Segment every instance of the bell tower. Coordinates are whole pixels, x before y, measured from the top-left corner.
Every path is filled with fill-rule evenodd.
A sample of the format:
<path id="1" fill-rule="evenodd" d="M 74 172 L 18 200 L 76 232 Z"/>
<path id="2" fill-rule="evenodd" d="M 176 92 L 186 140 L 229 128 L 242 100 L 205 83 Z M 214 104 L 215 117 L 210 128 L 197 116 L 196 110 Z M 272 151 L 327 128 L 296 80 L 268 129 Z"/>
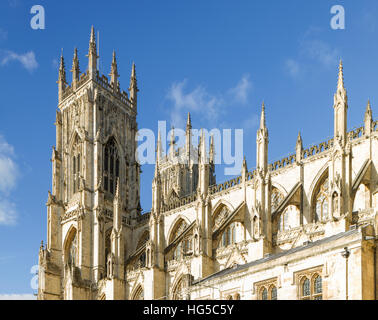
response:
<path id="1" fill-rule="evenodd" d="M 91 30 L 88 54 L 88 69 L 80 75 L 78 51 L 74 51 L 71 86 L 66 81 L 66 73 L 63 55 L 60 63 L 58 83 L 59 98 L 56 119 L 56 145 L 53 149 L 52 158 L 52 190 L 49 194 L 47 205 L 48 218 L 47 245 L 41 245 L 39 257 L 39 299 L 96 299 L 98 281 L 105 278 L 109 280 L 108 299 L 123 299 L 125 294 L 123 265 L 127 248 L 125 240 L 133 223 L 140 215 L 140 167 L 135 158 L 137 123 L 137 86 L 135 65 L 132 66 L 129 93 L 120 89 L 118 67 L 114 51 L 110 71 L 110 79 L 99 73 L 97 66 L 96 38 L 93 26 Z"/>

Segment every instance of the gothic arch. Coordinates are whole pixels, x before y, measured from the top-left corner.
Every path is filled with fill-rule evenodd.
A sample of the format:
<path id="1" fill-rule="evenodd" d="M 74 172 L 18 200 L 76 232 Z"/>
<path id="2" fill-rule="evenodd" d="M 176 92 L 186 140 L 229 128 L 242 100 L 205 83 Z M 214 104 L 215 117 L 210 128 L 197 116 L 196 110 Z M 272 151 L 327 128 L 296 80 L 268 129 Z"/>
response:
<path id="1" fill-rule="evenodd" d="M 171 238 L 173 235 L 173 234 L 182 222 L 185 222 L 187 225 L 188 227 L 190 224 L 190 222 L 185 216 L 181 215 L 180 215 L 176 217 L 176 218 L 172 223 L 167 234 L 168 244 L 169 244 L 175 239 L 171 239 Z"/>
<path id="2" fill-rule="evenodd" d="M 329 177 L 329 168 L 327 163 L 318 173 L 311 185 L 310 192 L 310 203 L 311 221 L 315 223 L 316 216 L 317 195 L 322 191 L 320 189 Z M 328 195 L 323 195 L 326 197 L 324 201 L 328 202 L 327 203 L 327 211 L 328 209 L 327 215 L 329 215 L 330 209 L 331 208 Z"/>
<path id="3" fill-rule="evenodd" d="M 134 288 L 131 295 L 131 300 L 144 300 L 144 290 L 142 284 L 136 284 Z"/>
<path id="4" fill-rule="evenodd" d="M 69 229 L 66 235 L 65 239 L 63 243 L 64 253 L 64 262 L 65 264 L 68 263 L 68 259 L 70 255 L 70 253 L 69 251 L 71 247 L 71 245 L 75 238 L 77 242 L 77 228 L 72 224 Z M 75 256 L 74 258 L 76 258 Z"/>
<path id="5" fill-rule="evenodd" d="M 70 137 L 69 140 L 68 148 L 68 152 L 71 153 L 72 149 L 74 146 L 77 140 L 81 143 L 83 142 L 85 137 L 82 134 L 76 127 L 73 132 L 72 132 Z"/>
<path id="6" fill-rule="evenodd" d="M 171 291 L 171 300 L 185 300 L 186 297 L 185 290 L 188 286 L 188 274 L 181 274 L 180 276 L 176 277 L 175 281 L 173 283 Z"/>
<path id="7" fill-rule="evenodd" d="M 276 182 L 272 182 L 271 186 L 272 190 L 275 188 L 285 196 L 289 193 L 287 191 L 280 183 Z"/>
<path id="8" fill-rule="evenodd" d="M 314 178 L 310 186 L 308 194 L 310 195 L 309 199 L 311 200 L 310 204 L 312 207 L 313 200 L 315 196 L 316 190 L 324 177 L 324 176 L 329 174 L 329 166 L 328 161 L 318 172 Z"/>
<path id="9" fill-rule="evenodd" d="M 105 147 L 111 140 L 114 140 L 114 142 L 119 153 L 120 160 L 125 158 L 125 153 L 122 146 L 119 141 L 119 139 L 116 133 L 115 133 L 107 136 L 104 140 L 103 146 Z"/>
<path id="10" fill-rule="evenodd" d="M 212 211 L 212 217 L 214 218 L 216 214 L 218 214 L 221 207 L 224 206 L 228 207 L 228 208 L 232 213 L 235 209 L 234 206 L 228 201 L 224 199 L 219 199 L 213 207 L 214 209 Z"/>

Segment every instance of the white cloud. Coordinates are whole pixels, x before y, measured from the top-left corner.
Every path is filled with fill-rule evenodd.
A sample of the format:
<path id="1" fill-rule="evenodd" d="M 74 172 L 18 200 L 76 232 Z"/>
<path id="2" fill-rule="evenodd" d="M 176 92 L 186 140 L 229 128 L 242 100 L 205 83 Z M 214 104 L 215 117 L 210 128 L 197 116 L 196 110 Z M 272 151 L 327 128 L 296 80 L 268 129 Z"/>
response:
<path id="1" fill-rule="evenodd" d="M 252 84 L 249 79 L 251 75 L 247 74 L 245 75 L 243 75 L 243 76 L 236 86 L 236 87 L 230 89 L 229 91 L 234 97 L 236 101 L 241 103 L 245 105 L 248 99 L 248 95 L 252 87 Z"/>
<path id="2" fill-rule="evenodd" d="M 198 86 L 191 90 L 187 90 L 187 80 L 173 83 L 169 89 L 166 98 L 173 103 L 172 109 L 170 111 L 171 123 L 176 127 L 184 129 L 186 122 L 187 112 L 198 113 L 203 120 L 207 122 L 208 126 L 216 125 L 218 120 L 220 117 L 224 118 L 227 113 L 231 110 L 235 111 L 235 103 L 245 105 L 248 101 L 248 97 L 253 85 L 250 79 L 250 75 L 246 74 L 239 80 L 235 87 L 225 90 L 223 94 L 215 94 L 208 92 L 206 88 L 202 86 Z M 231 105 L 233 109 L 230 108 Z"/>
<path id="3" fill-rule="evenodd" d="M 327 67 L 332 66 L 338 65 L 338 62 L 340 55 L 339 51 L 335 48 L 333 48 L 325 42 L 320 40 L 305 40 L 302 45 L 301 52 L 306 56 L 319 62 Z"/>
<path id="4" fill-rule="evenodd" d="M 11 202 L 6 199 L 7 198 L 3 199 L 0 198 L 0 225 L 13 225 L 16 223 L 17 217 L 17 213 L 15 208 L 15 204 Z"/>
<path id="5" fill-rule="evenodd" d="M 0 294 L 0 300 L 36 300 L 36 296 L 35 296 L 32 294 Z"/>
<path id="6" fill-rule="evenodd" d="M 285 68 L 290 75 L 294 77 L 298 76 L 298 75 L 300 71 L 300 66 L 298 62 L 292 59 L 287 59 L 285 63 Z"/>
<path id="7" fill-rule="evenodd" d="M 171 113 L 171 123 L 177 127 L 185 128 L 186 114 L 188 112 L 200 112 L 208 120 L 214 120 L 218 117 L 219 110 L 224 103 L 222 97 L 218 97 L 207 92 L 207 91 L 203 86 L 198 86 L 193 90 L 189 92 L 185 92 L 187 80 L 184 80 L 180 82 L 173 83 L 167 94 L 167 98 L 173 102 L 173 109 Z"/>
<path id="8" fill-rule="evenodd" d="M 14 160 L 14 150 L 13 146 L 9 145 L 4 138 L 0 134 L 0 225 L 10 225 L 15 224 L 17 216 L 15 205 L 12 201 L 9 200 L 9 195 L 11 191 L 15 188 L 19 174 L 18 166 Z"/>
<path id="9" fill-rule="evenodd" d="M 18 54 L 12 51 L 6 50 L 2 50 L 0 53 L 0 65 L 4 66 L 5 65 L 12 61 L 16 61 L 20 62 L 25 69 L 26 69 L 30 72 L 34 71 L 38 66 L 38 64 L 36 60 L 35 53 L 32 51 L 22 54 Z"/>

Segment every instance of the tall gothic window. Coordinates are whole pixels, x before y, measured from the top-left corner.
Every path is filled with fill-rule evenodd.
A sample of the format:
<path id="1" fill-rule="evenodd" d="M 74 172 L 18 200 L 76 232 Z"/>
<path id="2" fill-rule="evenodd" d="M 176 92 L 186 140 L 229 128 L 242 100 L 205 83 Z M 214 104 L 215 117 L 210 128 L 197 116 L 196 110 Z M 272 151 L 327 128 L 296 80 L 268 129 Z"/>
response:
<path id="1" fill-rule="evenodd" d="M 221 243 L 223 247 L 226 247 L 232 244 L 236 243 L 236 225 L 237 224 L 233 223 L 226 228 L 222 235 Z"/>
<path id="2" fill-rule="evenodd" d="M 111 138 L 106 145 L 104 151 L 104 163 L 103 167 L 104 183 L 104 190 L 114 194 L 116 189 L 117 178 L 119 177 L 120 165 L 119 157 L 115 142 L 113 138 Z"/>
<path id="3" fill-rule="evenodd" d="M 290 205 L 281 213 L 279 221 L 279 230 L 281 231 L 285 231 L 295 227 L 299 226 L 299 212 L 298 208 L 294 205 Z"/>
<path id="4" fill-rule="evenodd" d="M 321 185 L 320 185 L 315 201 L 315 217 L 316 221 L 324 221 L 328 216 L 329 210 L 328 189 L 329 191 L 328 178 L 327 176 Z"/>

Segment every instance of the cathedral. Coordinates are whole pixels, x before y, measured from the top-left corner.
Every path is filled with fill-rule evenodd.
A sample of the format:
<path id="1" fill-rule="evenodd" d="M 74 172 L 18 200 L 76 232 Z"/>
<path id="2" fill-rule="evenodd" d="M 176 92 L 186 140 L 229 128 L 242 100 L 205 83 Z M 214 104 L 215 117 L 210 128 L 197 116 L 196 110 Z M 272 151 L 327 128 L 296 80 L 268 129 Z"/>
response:
<path id="1" fill-rule="evenodd" d="M 208 149 L 204 133 L 195 146 L 192 141 L 192 124 L 188 113 L 185 145 L 177 148 L 173 132 L 169 149 L 165 155 L 162 151 L 160 133 L 157 140 L 155 169 L 152 185 L 152 209 L 143 215 L 140 200 L 140 166 L 135 156 L 137 131 L 138 91 L 135 64 L 132 65 L 129 89 L 124 92 L 119 86 L 116 56 L 114 52 L 109 77 L 99 74 L 95 32 L 92 26 L 89 46 L 87 70 L 81 74 L 76 48 L 73 56 L 71 85 L 67 82 L 64 58 L 60 60 L 58 87 L 59 100 L 56 115 L 56 145 L 52 150 L 52 188 L 47 201 L 47 240 L 39 248 L 39 280 L 38 299 L 93 300 L 314 300 L 375 300 L 378 293 L 377 241 L 378 227 L 378 121 L 373 121 L 371 106 L 367 104 L 362 126 L 351 131 L 347 130 L 348 99 L 343 77 L 343 67 L 340 61 L 337 86 L 333 101 L 334 135 L 331 139 L 305 149 L 299 134 L 291 155 L 269 164 L 268 153 L 269 134 L 263 104 L 256 142 L 256 169 L 248 170 L 245 158 L 240 169 L 240 175 L 223 183 L 215 182 L 214 143 L 211 138 Z"/>

